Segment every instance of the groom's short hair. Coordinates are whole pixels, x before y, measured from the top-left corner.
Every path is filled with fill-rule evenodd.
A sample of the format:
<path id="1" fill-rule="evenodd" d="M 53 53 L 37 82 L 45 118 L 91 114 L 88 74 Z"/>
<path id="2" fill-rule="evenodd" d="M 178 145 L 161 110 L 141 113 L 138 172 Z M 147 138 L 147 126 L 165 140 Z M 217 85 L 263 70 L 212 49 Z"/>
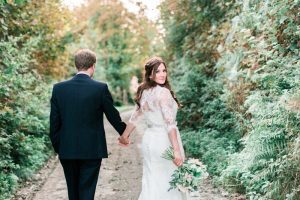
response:
<path id="1" fill-rule="evenodd" d="M 79 49 L 75 54 L 75 65 L 78 70 L 86 70 L 91 67 L 96 63 L 96 54 L 92 51 L 88 49 Z"/>

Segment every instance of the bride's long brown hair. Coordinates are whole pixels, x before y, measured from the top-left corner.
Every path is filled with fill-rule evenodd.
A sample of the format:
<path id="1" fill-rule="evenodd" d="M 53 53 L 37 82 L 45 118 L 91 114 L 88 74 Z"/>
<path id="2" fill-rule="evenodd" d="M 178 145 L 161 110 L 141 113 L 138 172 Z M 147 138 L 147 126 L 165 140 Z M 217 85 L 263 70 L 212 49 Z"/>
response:
<path id="1" fill-rule="evenodd" d="M 142 96 L 143 91 L 146 89 L 148 89 L 154 87 L 158 84 L 154 81 L 156 76 L 156 73 L 155 73 L 158 68 L 160 64 L 163 64 L 167 71 L 167 67 L 165 63 L 162 59 L 163 58 L 157 57 L 156 56 L 151 58 L 146 62 L 146 63 L 144 67 L 145 71 L 143 79 L 143 81 L 137 90 L 136 96 L 134 99 L 134 100 L 138 106 L 138 110 L 140 107 L 140 100 Z M 174 93 L 171 89 L 171 87 L 168 81 L 168 77 L 166 77 L 166 80 L 164 84 L 160 84 L 159 85 L 168 89 L 169 89 L 172 96 L 176 102 L 179 108 L 181 105 L 176 97 Z M 152 78 L 149 77 L 152 75 Z"/>

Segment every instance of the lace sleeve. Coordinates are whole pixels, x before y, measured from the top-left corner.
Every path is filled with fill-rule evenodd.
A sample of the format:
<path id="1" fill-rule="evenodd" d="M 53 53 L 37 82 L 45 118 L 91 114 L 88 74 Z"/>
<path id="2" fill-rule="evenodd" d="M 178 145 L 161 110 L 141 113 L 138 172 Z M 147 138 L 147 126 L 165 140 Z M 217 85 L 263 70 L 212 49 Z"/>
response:
<path id="1" fill-rule="evenodd" d="M 177 128 L 176 115 L 174 114 L 173 107 L 174 101 L 172 96 L 169 90 L 165 88 L 164 87 L 162 91 L 160 94 L 159 99 L 159 103 L 163 117 L 164 120 L 167 125 L 168 134 L 170 131 Z"/>
<path id="2" fill-rule="evenodd" d="M 141 108 L 137 108 L 139 107 L 136 105 L 133 113 L 132 113 L 130 118 L 129 121 L 131 123 L 135 126 L 136 126 L 138 122 L 139 122 L 141 118 L 143 113 L 142 112 Z"/>

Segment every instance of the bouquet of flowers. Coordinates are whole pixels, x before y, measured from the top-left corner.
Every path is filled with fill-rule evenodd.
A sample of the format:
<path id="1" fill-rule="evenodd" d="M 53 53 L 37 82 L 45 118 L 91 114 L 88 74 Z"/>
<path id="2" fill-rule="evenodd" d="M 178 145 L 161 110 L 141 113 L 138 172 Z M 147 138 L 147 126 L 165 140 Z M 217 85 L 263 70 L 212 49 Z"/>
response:
<path id="1" fill-rule="evenodd" d="M 201 163 L 198 159 L 189 158 L 188 160 L 185 160 L 183 164 L 175 170 L 171 177 L 173 178 L 170 182 L 170 186 L 169 190 L 173 189 L 177 189 L 182 192 L 193 192 L 197 190 L 201 182 L 208 177 L 208 173 L 206 169 L 206 166 Z M 174 158 L 173 149 L 174 148 L 170 147 L 163 153 L 162 157 L 168 160 L 173 160 Z"/>

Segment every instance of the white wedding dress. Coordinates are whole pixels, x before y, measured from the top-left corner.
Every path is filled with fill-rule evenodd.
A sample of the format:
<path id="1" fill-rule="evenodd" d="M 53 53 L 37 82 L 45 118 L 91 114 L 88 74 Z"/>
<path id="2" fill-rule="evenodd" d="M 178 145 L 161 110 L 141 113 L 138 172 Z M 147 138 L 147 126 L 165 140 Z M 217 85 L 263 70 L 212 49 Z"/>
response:
<path id="1" fill-rule="evenodd" d="M 142 189 L 138 200 L 180 200 L 187 199 L 187 195 L 173 189 L 168 191 L 170 187 L 169 182 L 174 171 L 177 167 L 174 163 L 161 157 L 166 149 L 171 146 L 168 134 L 170 130 L 175 129 L 177 133 L 177 137 L 183 158 L 184 158 L 184 152 L 180 135 L 177 127 L 176 116 L 178 106 L 168 89 L 160 86 L 157 86 L 143 91 L 140 102 L 141 108 L 136 110 L 131 116 L 129 122 L 136 126 L 142 116 L 143 116 L 147 124 L 147 128 L 145 131 L 142 142 L 143 166 Z"/>

